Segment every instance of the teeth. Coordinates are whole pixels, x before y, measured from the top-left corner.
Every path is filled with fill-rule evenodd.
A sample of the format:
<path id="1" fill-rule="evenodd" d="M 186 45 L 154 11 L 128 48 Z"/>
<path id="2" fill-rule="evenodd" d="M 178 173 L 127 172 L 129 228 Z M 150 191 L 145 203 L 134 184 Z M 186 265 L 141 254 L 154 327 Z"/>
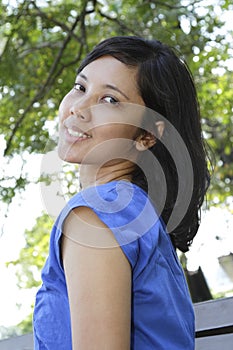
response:
<path id="1" fill-rule="evenodd" d="M 68 133 L 72 136 L 80 138 L 90 138 L 90 136 L 84 133 L 79 132 L 72 129 L 68 128 Z"/>

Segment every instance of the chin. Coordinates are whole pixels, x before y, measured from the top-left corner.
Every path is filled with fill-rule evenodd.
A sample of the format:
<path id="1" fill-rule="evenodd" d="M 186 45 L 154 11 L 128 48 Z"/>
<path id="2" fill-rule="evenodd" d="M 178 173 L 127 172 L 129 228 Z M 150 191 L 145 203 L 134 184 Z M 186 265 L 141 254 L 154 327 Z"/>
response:
<path id="1" fill-rule="evenodd" d="M 77 160 L 77 155 L 74 155 L 72 151 L 70 150 L 65 149 L 58 147 L 58 152 L 57 150 L 59 158 L 64 161 L 70 163 L 74 163 L 78 164 L 80 163 L 78 159 Z"/>

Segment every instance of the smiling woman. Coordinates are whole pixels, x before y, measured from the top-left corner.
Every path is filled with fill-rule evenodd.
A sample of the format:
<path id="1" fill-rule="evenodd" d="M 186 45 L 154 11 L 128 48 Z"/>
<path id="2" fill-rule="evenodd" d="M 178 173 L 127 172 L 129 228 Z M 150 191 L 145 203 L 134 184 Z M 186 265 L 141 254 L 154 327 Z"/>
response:
<path id="1" fill-rule="evenodd" d="M 113 37 L 98 44 L 81 64 L 74 86 L 61 103 L 59 110 L 60 128 L 58 150 L 59 156 L 66 161 L 80 164 L 80 179 L 82 190 L 71 198 L 58 217 L 51 233 L 50 254 L 42 272 L 43 285 L 37 293 L 34 318 L 35 349 L 84 350 L 106 349 L 117 350 L 194 350 L 194 316 L 192 304 L 184 275 L 175 250 L 187 251 L 197 231 L 199 222 L 198 213 L 208 186 L 209 176 L 206 164 L 206 156 L 201 133 L 200 118 L 195 89 L 189 72 L 183 61 L 167 46 L 155 40 L 146 40 L 136 37 Z"/>
<path id="2" fill-rule="evenodd" d="M 137 157 L 133 143 L 138 135 L 138 127 L 142 121 L 142 112 L 138 117 L 127 112 L 127 104 L 145 105 L 138 91 L 136 84 L 136 80 L 137 68 L 129 68 L 118 60 L 110 56 L 103 56 L 86 66 L 81 73 L 78 74 L 74 87 L 65 97 L 62 102 L 59 109 L 60 123 L 60 135 L 58 149 L 60 157 L 66 161 L 78 163 L 98 163 L 107 159 L 106 155 L 107 149 L 110 154 L 115 148 L 114 143 L 108 144 L 108 148 L 104 147 L 105 142 L 109 140 L 124 139 L 131 140 L 131 145 L 129 145 L 128 156 L 132 155 L 134 164 Z M 104 146 L 102 153 L 98 145 Z M 126 156 L 127 153 L 122 151 L 121 154 Z M 128 167 L 128 161 L 125 161 L 125 166 Z M 108 174 L 110 169 L 105 168 Z M 120 145 L 119 140 L 118 143 L 118 152 Z"/>

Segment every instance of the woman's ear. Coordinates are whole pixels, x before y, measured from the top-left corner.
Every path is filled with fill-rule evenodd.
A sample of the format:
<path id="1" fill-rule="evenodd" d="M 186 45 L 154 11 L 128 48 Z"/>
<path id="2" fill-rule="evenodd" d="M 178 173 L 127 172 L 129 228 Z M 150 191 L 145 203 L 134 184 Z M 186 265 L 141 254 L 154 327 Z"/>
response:
<path id="1" fill-rule="evenodd" d="M 150 148 L 155 145 L 156 141 L 156 137 L 159 139 L 162 137 L 164 131 L 165 125 L 163 121 L 159 121 L 155 123 L 156 131 L 156 136 L 152 133 L 146 131 L 137 137 L 135 141 L 135 146 L 138 151 L 144 151 Z"/>
<path id="2" fill-rule="evenodd" d="M 152 133 L 146 132 L 143 134 L 139 135 L 135 141 L 135 146 L 138 151 L 144 151 L 152 147 L 156 142 L 156 137 Z"/>

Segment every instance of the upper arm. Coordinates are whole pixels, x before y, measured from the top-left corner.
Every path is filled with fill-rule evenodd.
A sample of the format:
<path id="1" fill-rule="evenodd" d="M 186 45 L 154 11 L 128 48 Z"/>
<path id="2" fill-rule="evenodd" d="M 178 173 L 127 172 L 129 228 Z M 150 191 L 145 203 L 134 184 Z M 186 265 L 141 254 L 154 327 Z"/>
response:
<path id="1" fill-rule="evenodd" d="M 131 300 L 131 268 L 127 259 L 121 249 L 118 245 L 111 231 L 106 226 L 96 215 L 92 210 L 86 207 L 81 207 L 73 210 L 66 220 L 64 227 L 62 243 L 62 252 L 63 262 L 67 285 L 71 317 L 73 350 L 93 350 L 97 349 L 126 350 L 130 349 Z M 105 248 L 98 247 L 100 241 Z"/>

